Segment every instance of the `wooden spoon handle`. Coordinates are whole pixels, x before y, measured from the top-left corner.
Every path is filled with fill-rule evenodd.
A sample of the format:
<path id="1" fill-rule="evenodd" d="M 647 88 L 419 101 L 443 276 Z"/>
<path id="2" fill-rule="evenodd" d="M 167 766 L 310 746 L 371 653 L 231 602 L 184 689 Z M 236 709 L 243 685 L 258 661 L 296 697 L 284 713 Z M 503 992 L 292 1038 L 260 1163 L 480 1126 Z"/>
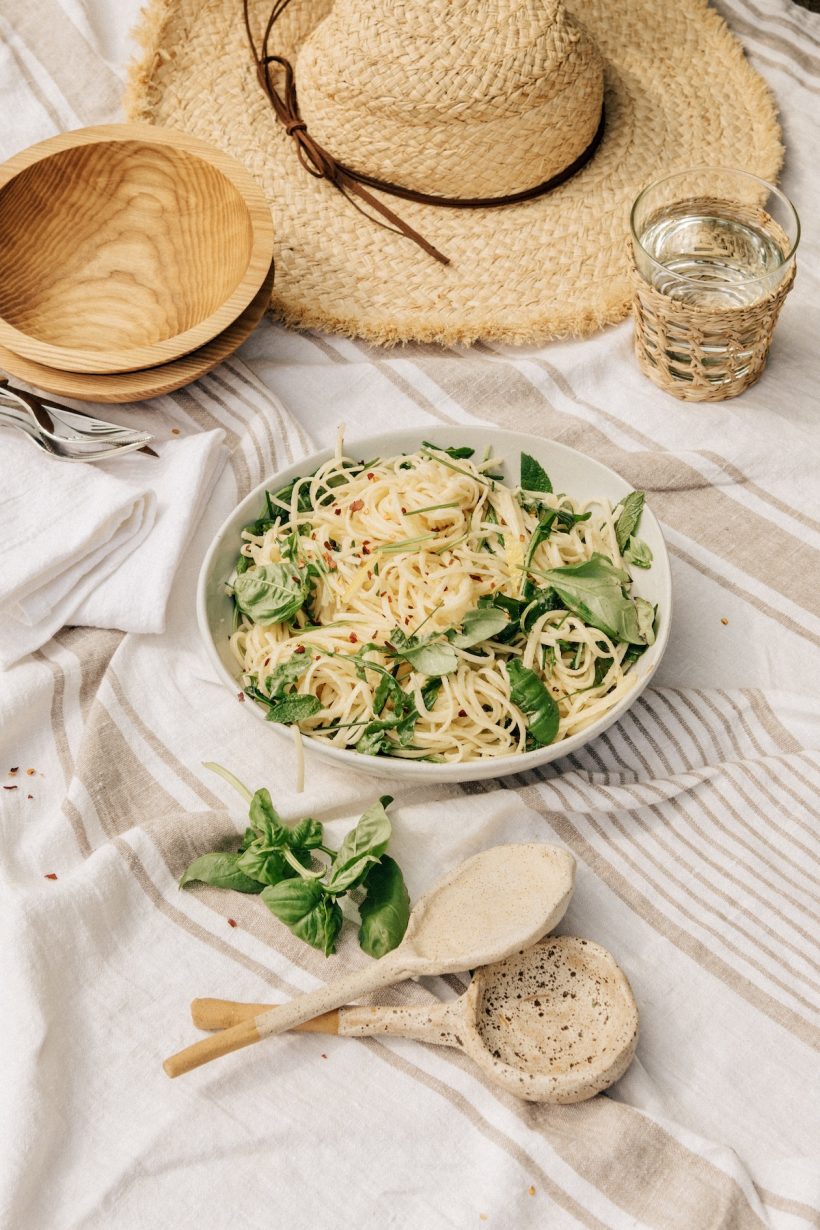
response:
<path id="1" fill-rule="evenodd" d="M 239 1002 L 214 998 L 197 998 L 191 1002 L 191 1013 L 193 1024 L 198 1028 L 205 1031 L 213 1031 L 225 1029 L 252 1018 L 275 1007 L 273 1004 Z M 339 1010 L 334 1010 L 297 1025 L 295 1029 L 304 1032 L 316 1032 L 328 1034 L 339 1034 Z"/>
<path id="2" fill-rule="evenodd" d="M 163 1064 L 166 1074 L 173 1078 L 224 1055 L 258 1042 L 264 1037 L 285 1032 L 306 1021 L 377 989 L 401 981 L 414 972 L 412 967 L 408 970 L 401 958 L 395 959 L 396 950 L 391 961 L 389 956 L 339 980 L 257 1014 L 253 1017 L 201 1040 L 166 1059 Z M 420 968 L 418 972 L 427 972 L 426 968 Z"/>

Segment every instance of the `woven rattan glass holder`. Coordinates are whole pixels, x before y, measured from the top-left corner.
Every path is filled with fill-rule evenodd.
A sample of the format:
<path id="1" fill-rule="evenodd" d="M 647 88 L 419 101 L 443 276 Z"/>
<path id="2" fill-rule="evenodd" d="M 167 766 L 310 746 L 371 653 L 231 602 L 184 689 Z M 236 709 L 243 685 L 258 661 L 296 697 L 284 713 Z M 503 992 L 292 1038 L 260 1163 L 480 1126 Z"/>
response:
<path id="1" fill-rule="evenodd" d="M 685 401 L 718 401 L 740 394 L 757 380 L 766 364 L 775 323 L 796 275 L 794 254 L 799 238 L 799 220 L 789 200 L 770 184 L 745 173 L 707 167 L 668 176 L 642 191 L 632 210 L 632 279 L 635 353 L 641 370 L 657 387 Z"/>

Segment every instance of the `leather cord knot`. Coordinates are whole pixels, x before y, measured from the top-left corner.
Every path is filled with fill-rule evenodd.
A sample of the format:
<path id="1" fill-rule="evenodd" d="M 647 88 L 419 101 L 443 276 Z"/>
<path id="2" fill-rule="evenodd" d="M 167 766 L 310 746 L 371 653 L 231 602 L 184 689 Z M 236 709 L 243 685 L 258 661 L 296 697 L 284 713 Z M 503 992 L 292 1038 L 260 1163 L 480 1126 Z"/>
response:
<path id="1" fill-rule="evenodd" d="M 574 162 L 546 181 L 517 193 L 495 198 L 452 198 L 429 195 L 369 176 L 339 162 L 312 137 L 299 111 L 293 68 L 288 59 L 268 52 L 271 32 L 274 24 L 291 0 L 275 0 L 263 34 L 261 55 L 257 48 L 250 25 L 249 0 L 242 0 L 245 28 L 259 81 L 287 135 L 295 142 L 299 160 L 306 171 L 315 177 L 327 179 L 361 212 L 372 221 L 410 239 L 436 260 L 445 265 L 450 263 L 448 258 L 369 190 L 374 189 L 392 194 L 412 202 L 455 208 L 493 208 L 527 201 L 550 191 L 576 174 L 593 156 L 603 136 L 605 122 L 603 108 L 596 132 L 585 149 Z M 283 76 L 283 85 L 278 89 L 271 73 L 271 66 L 278 66 Z"/>

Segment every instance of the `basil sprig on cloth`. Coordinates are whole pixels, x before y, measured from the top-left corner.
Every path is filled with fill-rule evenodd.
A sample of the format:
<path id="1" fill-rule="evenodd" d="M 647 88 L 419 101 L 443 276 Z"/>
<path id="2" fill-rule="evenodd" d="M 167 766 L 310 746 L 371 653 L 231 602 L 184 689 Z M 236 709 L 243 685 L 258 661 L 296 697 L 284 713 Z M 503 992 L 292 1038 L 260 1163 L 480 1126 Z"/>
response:
<path id="1" fill-rule="evenodd" d="M 377 958 L 401 943 L 410 913 L 409 895 L 399 865 L 385 854 L 393 830 L 386 809 L 392 799 L 386 795 L 370 806 L 336 851 L 325 844 L 322 824 L 310 816 L 293 825 L 286 824 L 277 813 L 267 788 L 258 789 L 253 795 L 228 772 L 211 763 L 211 767 L 233 785 L 249 803 L 249 824 L 238 853 L 218 852 L 201 855 L 190 864 L 180 877 L 180 887 L 196 882 L 258 895 L 268 908 L 297 937 L 330 956 L 345 920 L 339 901 L 348 894 L 355 893 L 361 921 L 358 941 L 365 952 Z"/>

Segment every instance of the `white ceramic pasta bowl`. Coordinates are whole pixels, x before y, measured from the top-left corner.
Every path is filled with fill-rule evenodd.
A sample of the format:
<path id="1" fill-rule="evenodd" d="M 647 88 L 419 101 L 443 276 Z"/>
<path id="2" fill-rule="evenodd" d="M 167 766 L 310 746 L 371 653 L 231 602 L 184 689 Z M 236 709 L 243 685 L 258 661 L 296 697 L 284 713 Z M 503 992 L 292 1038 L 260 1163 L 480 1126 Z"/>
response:
<path id="1" fill-rule="evenodd" d="M 634 686 L 613 708 L 584 730 L 560 742 L 523 753 L 461 763 L 441 764 L 362 754 L 305 736 L 306 751 L 342 767 L 378 776 L 438 783 L 453 783 L 499 777 L 539 767 L 575 751 L 597 737 L 621 717 L 638 698 L 657 669 L 667 645 L 672 615 L 672 589 L 668 555 L 659 523 L 647 503 L 640 524 L 640 537 L 650 546 L 654 560 L 649 570 L 635 570 L 633 592 L 658 606 L 658 638 L 633 666 Z M 423 438 L 439 445 L 470 445 L 480 455 L 488 445 L 503 462 L 506 479 L 512 486 L 517 482 L 522 451 L 538 459 L 550 476 L 554 489 L 580 501 L 603 497 L 615 506 L 632 488 L 613 470 L 573 449 L 545 439 L 488 427 L 455 425 L 447 428 L 430 427 L 389 432 L 345 443 L 346 455 L 365 458 L 417 451 Z M 224 589 L 239 551 L 241 529 L 259 516 L 264 504 L 264 490 L 278 490 L 298 476 L 311 473 L 332 456 L 332 449 L 325 449 L 266 479 L 237 506 L 218 531 L 203 561 L 198 583 L 197 612 L 200 631 L 218 677 L 235 693 L 242 688 L 241 669 L 228 644 L 233 626 L 233 602 Z M 291 739 L 289 728 L 268 722 L 272 731 Z M 249 702 L 246 709 L 265 721 L 262 708 Z"/>

